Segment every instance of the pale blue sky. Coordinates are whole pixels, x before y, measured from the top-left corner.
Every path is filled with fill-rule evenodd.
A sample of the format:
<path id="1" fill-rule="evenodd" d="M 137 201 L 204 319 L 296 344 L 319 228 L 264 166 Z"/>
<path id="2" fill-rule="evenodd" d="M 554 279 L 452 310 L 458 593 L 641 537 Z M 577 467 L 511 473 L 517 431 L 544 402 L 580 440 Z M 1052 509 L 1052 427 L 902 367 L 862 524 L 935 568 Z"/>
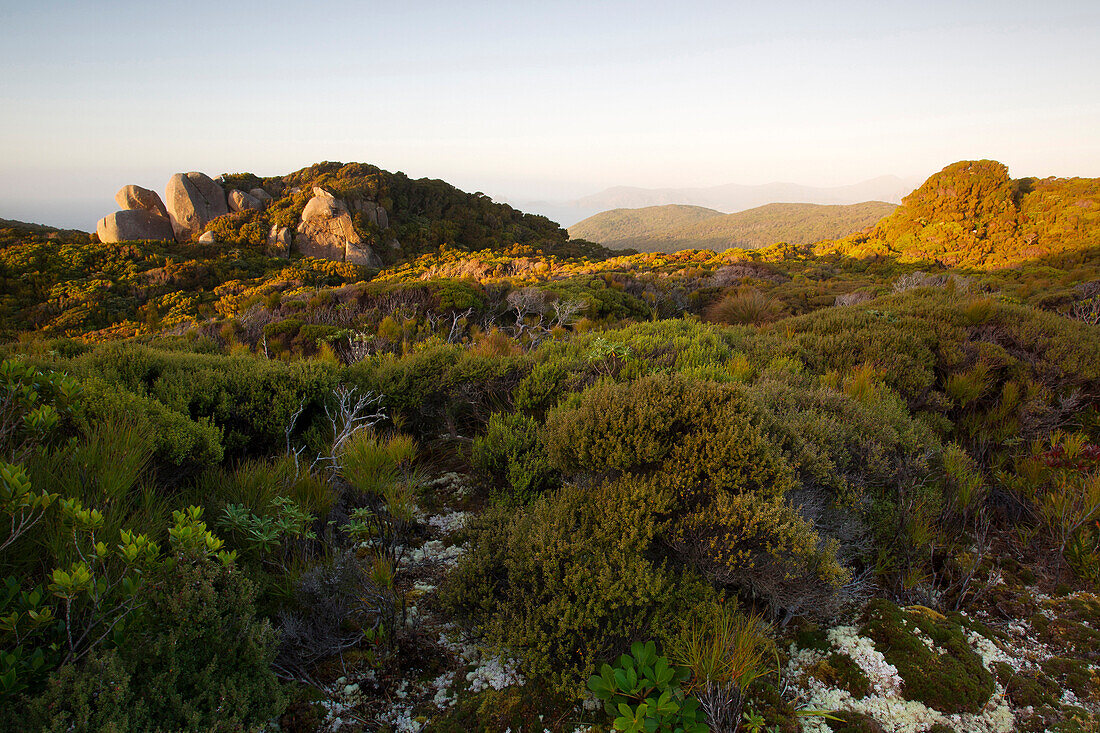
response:
<path id="1" fill-rule="evenodd" d="M 612 185 L 687 186 L 784 181 L 835 186 L 886 174 L 922 177 L 958 159 L 989 157 L 1007 163 L 1014 175 L 1100 176 L 1100 2 L 888 2 L 518 2 L 77 2 L 0 2 L 0 216 L 91 229 L 97 217 L 113 211 L 112 194 L 126 182 L 161 190 L 175 171 L 285 173 L 320 160 L 365 161 L 415 176 L 435 177 L 498 197 L 571 199 Z"/>

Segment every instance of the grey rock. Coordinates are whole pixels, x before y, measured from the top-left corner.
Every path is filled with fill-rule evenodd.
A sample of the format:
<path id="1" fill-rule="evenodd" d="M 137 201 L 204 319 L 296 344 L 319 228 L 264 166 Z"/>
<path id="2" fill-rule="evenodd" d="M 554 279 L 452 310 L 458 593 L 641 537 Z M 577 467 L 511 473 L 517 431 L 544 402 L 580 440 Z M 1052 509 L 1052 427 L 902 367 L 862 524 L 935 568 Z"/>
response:
<path id="1" fill-rule="evenodd" d="M 114 198 L 121 210 L 147 211 L 167 219 L 168 213 L 164 204 L 160 197 L 155 191 L 134 185 L 126 185 L 119 189 Z"/>
<path id="2" fill-rule="evenodd" d="M 262 205 L 265 206 L 274 200 L 273 198 L 268 192 L 262 188 L 253 188 L 248 192 L 254 197 L 261 202 Z"/>
<path id="3" fill-rule="evenodd" d="M 350 213 L 345 203 L 328 192 L 316 187 L 312 190 L 315 195 L 306 203 L 295 239 L 295 248 L 303 255 L 317 258 L 377 267 L 382 267 L 381 260 L 368 245 L 363 242 L 355 231 Z"/>
<path id="4" fill-rule="evenodd" d="M 266 245 L 266 255 L 273 257 L 289 258 L 292 241 L 292 237 L 291 230 L 287 227 L 279 227 L 275 224 L 271 229 L 267 238 Z"/>
<path id="5" fill-rule="evenodd" d="M 114 243 L 124 241 L 172 241 L 174 237 L 173 229 L 168 219 L 148 211 L 139 209 L 130 209 L 115 212 L 99 220 L 96 229 L 99 240 L 104 243 Z"/>
<path id="6" fill-rule="evenodd" d="M 381 229 L 385 229 L 389 227 L 388 215 L 385 208 L 379 204 L 373 201 L 360 199 L 355 199 L 349 202 L 349 208 L 353 211 L 364 214 L 369 221 Z"/>
<path id="7" fill-rule="evenodd" d="M 202 244 L 211 244 L 216 243 L 217 240 L 213 231 L 207 231 L 198 237 L 198 242 Z"/>
<path id="8" fill-rule="evenodd" d="M 264 207 L 262 203 L 256 196 L 234 189 L 228 193 L 228 206 L 231 211 L 236 212 L 248 209 L 253 210 L 258 210 Z"/>
<path id="9" fill-rule="evenodd" d="M 223 189 L 215 182 L 203 173 L 192 172 L 185 174 L 176 174 L 171 177 L 166 188 L 165 203 L 177 241 L 190 241 L 203 231 L 209 221 L 228 212 L 227 200 Z"/>

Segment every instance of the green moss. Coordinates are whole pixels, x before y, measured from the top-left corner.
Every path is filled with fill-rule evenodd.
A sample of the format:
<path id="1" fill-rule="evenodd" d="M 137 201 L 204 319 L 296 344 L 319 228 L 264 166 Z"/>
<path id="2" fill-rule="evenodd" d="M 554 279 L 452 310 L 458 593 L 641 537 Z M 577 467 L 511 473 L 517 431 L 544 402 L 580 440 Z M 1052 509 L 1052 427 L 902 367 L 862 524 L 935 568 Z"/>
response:
<path id="1" fill-rule="evenodd" d="M 795 640 L 799 649 L 812 649 L 820 651 L 829 651 L 830 645 L 826 638 L 824 629 L 819 625 L 811 621 L 806 620 L 798 626 L 795 632 Z"/>
<path id="2" fill-rule="evenodd" d="M 999 681 L 1004 685 L 1008 699 L 1016 707 L 1029 707 L 1036 708 L 1054 705 L 1060 696 L 1060 686 L 1040 671 L 1015 671 L 1005 663 L 998 663 L 995 667 Z"/>
<path id="3" fill-rule="evenodd" d="M 855 698 L 862 698 L 870 694 L 871 688 L 869 679 L 860 667 L 847 655 L 832 653 L 809 669 L 811 675 L 815 677 L 830 687 L 847 690 Z"/>
<path id="4" fill-rule="evenodd" d="M 928 610 L 907 611 L 884 599 L 872 601 L 867 611 L 861 633 L 873 639 L 876 647 L 890 664 L 895 666 L 903 680 L 903 694 L 907 699 L 919 701 L 938 711 L 949 714 L 966 712 L 978 713 L 989 699 L 994 689 L 994 678 L 982 664 L 981 658 L 970 648 L 963 628 L 959 624 Z M 932 641 L 937 650 L 933 651 L 915 634 L 917 630 Z"/>
<path id="5" fill-rule="evenodd" d="M 1054 657 L 1039 664 L 1042 671 L 1058 682 L 1062 686 L 1072 691 L 1080 698 L 1089 698 L 1097 689 L 1097 680 L 1092 672 L 1088 663 L 1082 660 L 1063 657 Z"/>
<path id="6" fill-rule="evenodd" d="M 763 682 L 753 685 L 750 696 L 746 701 L 745 709 L 754 711 L 763 716 L 770 727 L 777 733 L 800 733 L 802 729 L 800 717 L 789 700 L 784 697 L 771 682 Z"/>
<path id="7" fill-rule="evenodd" d="M 826 724 L 835 733 L 885 733 L 884 727 L 871 717 L 865 714 L 848 711 L 839 711 L 836 715 L 841 721 L 829 720 Z"/>

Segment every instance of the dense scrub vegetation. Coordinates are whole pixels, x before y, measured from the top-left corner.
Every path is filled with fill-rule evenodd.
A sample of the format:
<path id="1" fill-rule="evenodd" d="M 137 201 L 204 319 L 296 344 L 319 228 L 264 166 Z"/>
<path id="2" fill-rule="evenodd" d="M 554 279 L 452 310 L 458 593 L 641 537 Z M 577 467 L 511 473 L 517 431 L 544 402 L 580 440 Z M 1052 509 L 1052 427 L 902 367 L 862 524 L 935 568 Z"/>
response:
<path id="1" fill-rule="evenodd" d="M 896 209 L 895 205 L 876 201 L 847 205 L 826 205 L 799 203 L 775 203 L 727 214 L 700 207 L 671 205 L 603 212 L 570 227 L 571 236 L 596 242 L 612 249 L 668 253 L 689 249 L 710 249 L 719 251 L 731 248 L 756 249 L 780 241 L 796 245 L 805 245 L 827 240 L 834 240 L 870 228 Z"/>
<path id="2" fill-rule="evenodd" d="M 898 253 L 865 257 L 780 245 L 760 251 L 690 252 L 590 259 L 545 254 L 529 243 L 476 250 L 444 245 L 378 273 L 308 260 L 274 261 L 254 252 L 153 245 L 104 247 L 77 234 L 6 229 L 3 252 L 6 333 L 0 381 L 0 728 L 21 730 L 262 730 L 276 722 L 285 730 L 914 730 L 1089 730 L 1097 721 L 1100 603 L 1100 274 L 1095 250 L 1062 250 L 1011 269 L 951 268 Z M 968 216 L 996 221 L 1009 202 L 998 183 Z M 140 277 L 170 259 L 182 279 L 143 290 Z M 284 183 L 339 185 L 341 168 L 321 167 Z M 100 295 L 69 303 L 79 282 L 104 279 Z M 416 199 L 396 182 L 357 170 L 355 177 Z M 189 304 L 140 320 L 156 297 Z"/>

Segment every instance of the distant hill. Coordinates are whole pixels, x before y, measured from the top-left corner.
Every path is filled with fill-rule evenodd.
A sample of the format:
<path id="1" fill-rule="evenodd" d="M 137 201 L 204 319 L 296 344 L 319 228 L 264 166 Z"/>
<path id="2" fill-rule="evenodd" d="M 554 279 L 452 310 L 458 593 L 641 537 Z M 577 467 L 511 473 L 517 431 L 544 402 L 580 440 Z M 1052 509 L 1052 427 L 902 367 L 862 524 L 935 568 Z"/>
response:
<path id="1" fill-rule="evenodd" d="M 722 212 L 710 208 L 681 205 L 666 205 L 632 209 L 628 208 L 615 209 L 597 214 L 569 227 L 570 237 L 603 243 L 616 243 L 605 245 L 615 248 L 631 246 L 617 243 L 650 236 L 660 231 L 693 225 L 711 218 L 723 216 Z"/>
<path id="2" fill-rule="evenodd" d="M 1100 247 L 1100 178 L 1011 178 L 1005 165 L 992 160 L 960 161 L 941 170 L 909 195 L 892 215 L 881 221 L 873 230 L 819 246 L 819 253 L 835 252 L 860 257 L 878 255 L 896 256 L 903 261 L 936 261 L 949 266 L 1002 267 L 1051 255 Z"/>
<path id="3" fill-rule="evenodd" d="M 670 252 L 688 249 L 709 249 L 720 251 L 733 247 L 755 249 L 781 241 L 793 244 L 809 244 L 828 239 L 837 239 L 872 226 L 895 209 L 895 205 L 878 200 L 848 205 L 826 205 L 795 203 L 775 203 L 732 214 L 722 214 L 711 209 L 674 205 L 649 207 L 638 209 L 618 209 L 595 215 L 569 228 L 569 236 L 599 243 L 613 249 L 633 248 L 645 252 Z"/>
<path id="4" fill-rule="evenodd" d="M 883 201 L 896 204 L 921 183 L 920 179 L 905 179 L 895 176 L 882 176 L 859 183 L 834 187 L 819 187 L 790 183 L 772 183 L 760 185 L 727 184 L 712 187 L 662 188 L 651 189 L 626 186 L 612 187 L 598 193 L 568 201 L 508 201 L 523 210 L 542 214 L 568 227 L 599 212 L 625 208 L 633 209 L 673 204 L 709 208 L 725 213 L 733 213 L 775 202 L 789 202 L 827 204 L 851 204 L 868 201 Z"/>

